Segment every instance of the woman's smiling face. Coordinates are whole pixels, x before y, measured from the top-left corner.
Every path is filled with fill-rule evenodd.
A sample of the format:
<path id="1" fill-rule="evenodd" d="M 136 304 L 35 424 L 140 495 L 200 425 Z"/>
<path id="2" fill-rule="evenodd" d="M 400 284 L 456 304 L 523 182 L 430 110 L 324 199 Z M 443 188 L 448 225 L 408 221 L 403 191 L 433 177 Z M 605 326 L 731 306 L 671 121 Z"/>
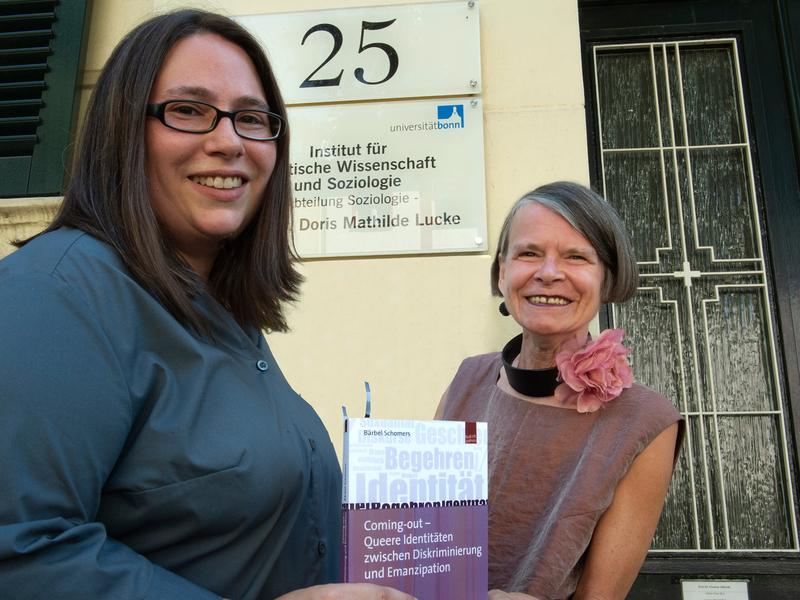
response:
<path id="1" fill-rule="evenodd" d="M 208 275 L 221 242 L 241 232 L 259 208 L 276 161 L 276 143 L 272 141 L 255 141 L 242 138 L 235 132 L 230 118 L 221 118 L 214 130 L 199 135 L 169 129 L 155 118 L 149 118 L 145 127 L 146 169 L 152 206 L 157 217 L 178 251 L 197 272 Z M 152 87 L 149 103 L 157 103 L 180 99 L 206 102 L 226 111 L 251 108 L 269 111 L 263 88 L 253 63 L 242 48 L 215 34 L 201 33 L 181 39 L 170 49 Z"/>
<path id="2" fill-rule="evenodd" d="M 550 346 L 557 345 L 588 332 L 588 325 L 599 310 L 605 269 L 591 243 L 561 216 L 543 205 L 532 203 L 521 207 L 514 218 L 509 231 L 508 247 L 500 265 L 498 285 L 511 316 L 540 344 Z"/>

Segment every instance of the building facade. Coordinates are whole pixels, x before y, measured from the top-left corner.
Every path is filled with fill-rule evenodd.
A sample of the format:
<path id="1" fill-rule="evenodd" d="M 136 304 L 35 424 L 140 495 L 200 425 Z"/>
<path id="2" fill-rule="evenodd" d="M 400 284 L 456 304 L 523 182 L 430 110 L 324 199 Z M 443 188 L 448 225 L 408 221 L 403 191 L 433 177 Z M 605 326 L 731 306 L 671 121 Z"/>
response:
<path id="1" fill-rule="evenodd" d="M 291 333 L 267 336 L 292 385 L 315 406 L 338 444 L 343 404 L 352 415 L 362 410 L 362 380 L 371 381 L 375 417 L 428 419 L 463 356 L 498 350 L 515 332 L 514 324 L 500 316 L 487 279 L 498 230 L 508 208 L 521 194 L 549 181 L 567 179 L 591 184 L 616 205 L 631 231 L 642 274 L 640 293 L 630 304 L 605 307 L 598 326 L 625 327 L 637 378 L 671 398 L 687 419 L 687 436 L 653 548 L 630 598 L 682 598 L 682 579 L 746 579 L 751 599 L 795 598 L 800 580 L 797 481 L 800 404 L 800 245 L 796 240 L 800 225 L 800 3 L 793 0 L 483 0 L 479 1 L 488 252 L 311 260 L 304 263 L 303 299 L 290 310 Z M 53 39 L 9 43 L 10 49 L 48 45 L 54 50 L 47 68 L 33 68 L 36 52 L 19 60 L 28 70 L 6 67 L 6 106 L 16 107 L 2 118 L 7 135 L 0 137 L 0 256 L 13 250 L 6 242 L 38 232 L 57 209 L 72 134 L 104 60 L 125 32 L 150 14 L 186 5 L 240 15 L 381 5 L 385 0 L 229 0 L 225 2 L 154 0 L 51 1 L 29 6 L 27 22 L 0 8 L 8 30 L 25 21 L 38 31 L 50 26 Z M 45 95 L 36 110 L 21 107 L 38 78 Z M 75 100 L 57 114 L 46 112 L 68 96 Z M 42 4 L 54 17 L 40 16 Z"/>

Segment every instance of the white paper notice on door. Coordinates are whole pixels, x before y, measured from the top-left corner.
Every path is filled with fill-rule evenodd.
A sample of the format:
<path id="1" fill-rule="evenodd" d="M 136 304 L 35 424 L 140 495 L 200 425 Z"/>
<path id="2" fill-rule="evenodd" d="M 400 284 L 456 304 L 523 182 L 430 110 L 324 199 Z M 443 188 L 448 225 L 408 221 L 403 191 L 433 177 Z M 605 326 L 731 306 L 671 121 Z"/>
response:
<path id="1" fill-rule="evenodd" d="M 741 580 L 701 580 L 687 581 L 685 580 L 681 582 L 682 586 L 682 596 L 683 600 L 749 600 L 747 581 Z"/>

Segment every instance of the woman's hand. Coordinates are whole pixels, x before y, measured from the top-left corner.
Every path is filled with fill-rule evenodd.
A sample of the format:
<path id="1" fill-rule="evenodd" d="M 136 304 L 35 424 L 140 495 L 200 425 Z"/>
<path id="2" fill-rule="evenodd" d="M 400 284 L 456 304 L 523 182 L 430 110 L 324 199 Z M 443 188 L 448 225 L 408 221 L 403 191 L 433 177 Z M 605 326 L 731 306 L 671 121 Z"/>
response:
<path id="1" fill-rule="evenodd" d="M 488 596 L 488 600 L 539 600 L 535 597 L 524 593 L 516 592 L 507 592 L 496 589 L 494 590 L 490 590 Z"/>
<path id="2" fill-rule="evenodd" d="M 391 588 L 369 584 L 335 584 L 319 585 L 294 591 L 281 596 L 277 600 L 415 600 L 414 597 Z"/>

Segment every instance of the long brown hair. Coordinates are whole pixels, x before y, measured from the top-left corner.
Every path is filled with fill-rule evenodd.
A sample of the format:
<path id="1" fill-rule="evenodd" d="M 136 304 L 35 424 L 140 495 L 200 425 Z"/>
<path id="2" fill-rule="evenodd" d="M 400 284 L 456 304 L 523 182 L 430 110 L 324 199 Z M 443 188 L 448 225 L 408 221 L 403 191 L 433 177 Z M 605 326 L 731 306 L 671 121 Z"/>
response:
<path id="1" fill-rule="evenodd" d="M 271 110 L 286 118 L 286 110 L 271 67 L 258 42 L 241 26 L 225 16 L 188 8 L 155 17 L 134 28 L 114 49 L 98 80 L 90 100 L 73 163 L 72 176 L 59 212 L 46 231 L 65 226 L 76 227 L 113 246 L 137 280 L 160 300 L 179 321 L 199 332 L 209 332 L 208 324 L 191 301 L 205 285 L 176 252 L 156 218 L 150 202 L 145 166 L 145 108 L 153 82 L 169 50 L 181 39 L 202 32 L 214 33 L 241 47 L 254 64 Z M 282 306 L 297 297 L 302 277 L 296 269 L 296 256 L 291 238 L 292 206 L 289 157 L 289 133 L 277 140 L 277 160 L 257 213 L 240 234 L 222 245 L 209 277 L 208 290 L 242 325 L 281 331 L 288 329 Z"/>

